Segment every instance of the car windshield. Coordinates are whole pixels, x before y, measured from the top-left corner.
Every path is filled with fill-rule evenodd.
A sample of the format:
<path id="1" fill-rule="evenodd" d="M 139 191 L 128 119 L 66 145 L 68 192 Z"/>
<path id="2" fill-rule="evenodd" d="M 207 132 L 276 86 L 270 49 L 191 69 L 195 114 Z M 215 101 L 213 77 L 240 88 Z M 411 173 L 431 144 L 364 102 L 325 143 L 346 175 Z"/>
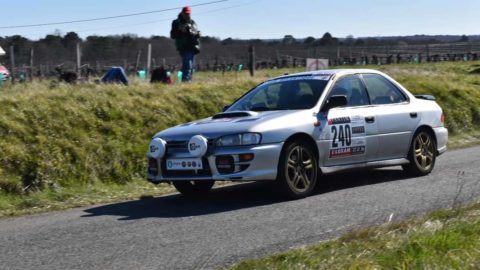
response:
<path id="1" fill-rule="evenodd" d="M 268 81 L 260 85 L 242 97 L 229 107 L 228 111 L 259 111 L 282 110 L 296 110 L 309 109 L 315 106 L 326 85 L 329 80 L 321 80 L 310 77 L 289 77 L 276 80 Z"/>

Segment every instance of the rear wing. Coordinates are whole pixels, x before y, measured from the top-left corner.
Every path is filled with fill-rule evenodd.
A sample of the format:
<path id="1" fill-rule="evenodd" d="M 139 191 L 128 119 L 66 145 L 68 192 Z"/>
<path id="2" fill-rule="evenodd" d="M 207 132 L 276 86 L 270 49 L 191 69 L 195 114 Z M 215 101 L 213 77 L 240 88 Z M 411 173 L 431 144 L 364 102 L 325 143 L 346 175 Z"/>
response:
<path id="1" fill-rule="evenodd" d="M 421 99 L 435 101 L 435 97 L 432 95 L 415 95 L 416 98 Z"/>

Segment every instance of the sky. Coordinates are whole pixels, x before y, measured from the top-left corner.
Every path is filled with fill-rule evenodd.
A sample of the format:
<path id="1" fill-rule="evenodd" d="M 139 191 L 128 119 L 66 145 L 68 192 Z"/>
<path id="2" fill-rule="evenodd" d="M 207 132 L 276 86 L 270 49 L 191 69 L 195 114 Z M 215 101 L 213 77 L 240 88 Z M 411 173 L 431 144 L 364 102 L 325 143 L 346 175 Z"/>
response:
<path id="1" fill-rule="evenodd" d="M 211 36 L 223 39 L 228 38 L 253 39 L 275 39 L 290 35 L 296 38 L 314 37 L 319 39 L 326 31 L 337 37 L 345 37 L 351 35 L 355 37 L 400 36 L 421 34 L 432 35 L 480 35 L 480 0 L 363 0 L 359 1 L 353 0 L 325 1 L 320 0 L 183 0 L 43 0 L 0 0 L 0 37 L 19 35 L 36 40 L 48 34 L 64 34 L 71 31 L 78 33 L 83 38 L 92 35 L 113 35 L 132 34 L 143 37 L 149 37 L 153 35 L 168 36 L 172 19 L 176 18 L 182 6 L 192 5 L 192 16 L 198 25 L 203 35 Z M 85 22 L 39 26 L 21 27 L 11 28 L 18 26 L 104 18 L 146 12 L 154 12 L 149 14 Z"/>

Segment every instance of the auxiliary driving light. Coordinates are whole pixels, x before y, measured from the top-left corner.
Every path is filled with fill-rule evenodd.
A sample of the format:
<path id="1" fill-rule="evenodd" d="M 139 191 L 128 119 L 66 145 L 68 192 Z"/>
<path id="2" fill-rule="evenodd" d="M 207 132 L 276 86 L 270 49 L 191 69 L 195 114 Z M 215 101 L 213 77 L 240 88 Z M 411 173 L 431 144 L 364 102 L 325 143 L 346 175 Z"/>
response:
<path id="1" fill-rule="evenodd" d="M 166 143 L 163 139 L 159 138 L 154 138 L 150 143 L 149 148 L 147 153 L 147 157 L 155 158 L 156 159 L 163 158 L 165 154 L 166 150 Z"/>

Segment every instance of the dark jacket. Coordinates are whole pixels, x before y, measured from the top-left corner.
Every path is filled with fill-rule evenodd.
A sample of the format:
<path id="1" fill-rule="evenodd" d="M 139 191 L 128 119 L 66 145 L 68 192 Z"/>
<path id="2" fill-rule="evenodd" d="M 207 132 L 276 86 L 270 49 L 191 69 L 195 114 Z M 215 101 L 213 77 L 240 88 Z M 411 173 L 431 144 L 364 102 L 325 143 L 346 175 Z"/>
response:
<path id="1" fill-rule="evenodd" d="M 173 21 L 170 33 L 170 38 L 175 39 L 175 43 L 177 50 L 181 53 L 189 51 L 193 52 L 196 54 L 200 52 L 200 48 L 199 37 L 200 37 L 198 28 L 194 20 L 191 20 L 188 22 L 183 18 L 181 14 L 179 14 L 177 19 Z"/>

